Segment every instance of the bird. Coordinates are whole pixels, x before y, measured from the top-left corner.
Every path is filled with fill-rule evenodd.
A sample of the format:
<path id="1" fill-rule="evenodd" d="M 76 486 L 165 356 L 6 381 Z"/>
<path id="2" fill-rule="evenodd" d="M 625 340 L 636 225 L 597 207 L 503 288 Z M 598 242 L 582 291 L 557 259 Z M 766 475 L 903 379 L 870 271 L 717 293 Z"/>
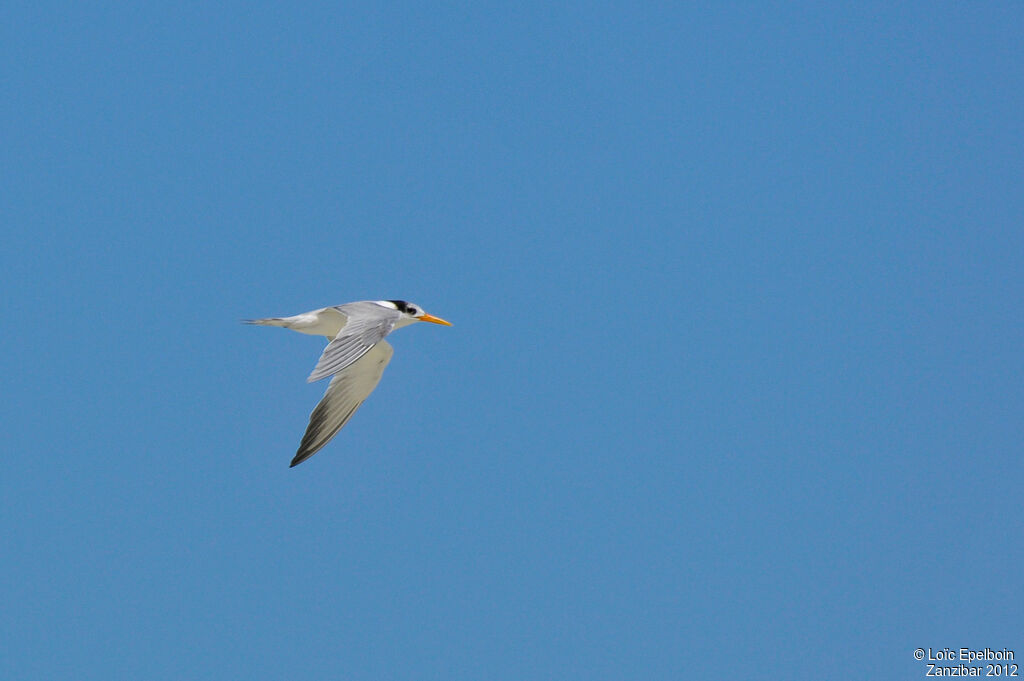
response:
<path id="1" fill-rule="evenodd" d="M 305 334 L 325 336 L 329 341 L 306 382 L 314 382 L 333 375 L 324 396 L 311 413 L 309 423 L 290 467 L 294 467 L 308 459 L 326 445 L 351 418 L 359 407 L 376 387 L 393 354 L 393 348 L 384 338 L 394 330 L 418 322 L 429 322 L 452 327 L 450 322 L 429 314 L 419 305 L 402 300 L 367 300 L 326 307 L 293 316 L 243 320 L 247 324 L 281 327 Z"/>

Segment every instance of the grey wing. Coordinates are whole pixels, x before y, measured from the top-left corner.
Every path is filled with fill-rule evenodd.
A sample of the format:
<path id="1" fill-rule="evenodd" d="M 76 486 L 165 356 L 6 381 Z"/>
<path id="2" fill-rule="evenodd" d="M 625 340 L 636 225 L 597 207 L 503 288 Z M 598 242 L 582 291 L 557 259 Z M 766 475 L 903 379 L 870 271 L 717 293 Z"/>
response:
<path id="1" fill-rule="evenodd" d="M 357 302 L 337 307 L 349 320 L 338 334 L 326 347 L 307 381 L 314 382 L 343 370 L 361 357 L 393 330 L 401 314 L 396 310 L 391 310 L 371 302 Z"/>
<path id="2" fill-rule="evenodd" d="M 343 427 L 378 384 L 384 370 L 392 357 L 393 349 L 387 341 L 380 341 L 361 357 L 332 379 L 323 398 L 312 412 L 308 426 L 297 452 L 290 465 L 294 467 L 317 452 Z"/>

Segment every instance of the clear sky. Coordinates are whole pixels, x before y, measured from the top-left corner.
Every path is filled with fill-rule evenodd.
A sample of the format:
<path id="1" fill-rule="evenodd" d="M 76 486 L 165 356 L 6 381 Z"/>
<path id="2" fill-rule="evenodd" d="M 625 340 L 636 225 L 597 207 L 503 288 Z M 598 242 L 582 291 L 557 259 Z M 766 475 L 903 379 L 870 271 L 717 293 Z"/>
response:
<path id="1" fill-rule="evenodd" d="M 1024 6 L 1017 2 L 699 3 L 32 3 L 8 5 L 0 33 L 0 272 L 3 468 L 0 484 L 0 678 L 29 680 L 334 679 L 394 680 L 924 678 L 915 647 L 1008 647 L 1024 658 L 1024 523 L 1022 445 L 1024 438 Z M 396 354 L 376 392 L 330 445 L 298 468 L 287 468 L 324 385 L 305 383 L 324 341 L 274 328 L 242 326 L 240 318 L 293 314 L 326 305 L 382 297 L 412 300 L 455 326 L 416 325 L 391 335 Z"/>

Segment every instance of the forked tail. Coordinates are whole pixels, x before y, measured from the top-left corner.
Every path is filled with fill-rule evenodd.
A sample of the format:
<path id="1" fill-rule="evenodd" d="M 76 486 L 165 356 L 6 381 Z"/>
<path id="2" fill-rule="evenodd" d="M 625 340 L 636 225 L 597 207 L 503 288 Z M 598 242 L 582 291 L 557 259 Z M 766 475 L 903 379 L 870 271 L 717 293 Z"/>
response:
<path id="1" fill-rule="evenodd" d="M 286 327 L 290 326 L 290 322 L 285 318 L 278 318 L 246 319 L 242 320 L 243 323 L 248 324 L 282 327 Z"/>

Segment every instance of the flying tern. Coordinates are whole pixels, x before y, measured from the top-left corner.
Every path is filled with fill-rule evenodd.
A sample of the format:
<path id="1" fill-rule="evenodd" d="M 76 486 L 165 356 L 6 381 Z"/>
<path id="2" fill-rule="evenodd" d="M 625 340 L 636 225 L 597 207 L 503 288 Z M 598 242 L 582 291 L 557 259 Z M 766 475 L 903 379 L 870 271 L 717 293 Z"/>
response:
<path id="1" fill-rule="evenodd" d="M 426 313 L 419 305 L 400 300 L 354 302 L 319 309 L 293 316 L 246 320 L 246 323 L 287 328 L 305 334 L 325 336 L 329 341 L 307 381 L 314 382 L 329 376 L 333 376 L 323 397 L 311 414 L 309 424 L 290 467 L 298 465 L 323 448 L 348 421 L 377 385 L 393 353 L 393 348 L 384 338 L 393 330 L 421 321 L 451 326 L 450 322 Z"/>

